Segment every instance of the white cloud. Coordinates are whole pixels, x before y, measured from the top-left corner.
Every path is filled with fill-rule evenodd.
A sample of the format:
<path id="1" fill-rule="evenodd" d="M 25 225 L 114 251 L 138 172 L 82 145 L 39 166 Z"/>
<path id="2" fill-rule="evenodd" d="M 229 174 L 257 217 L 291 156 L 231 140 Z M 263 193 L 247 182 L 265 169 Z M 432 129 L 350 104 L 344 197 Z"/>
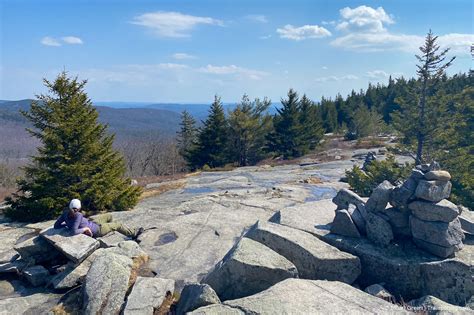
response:
<path id="1" fill-rule="evenodd" d="M 351 33 L 334 39 L 330 44 L 333 46 L 349 50 L 354 50 L 364 52 L 369 52 L 389 50 L 400 50 L 408 52 L 415 52 L 423 41 L 423 37 L 416 35 L 394 34 L 384 32 L 382 33 Z"/>
<path id="2" fill-rule="evenodd" d="M 247 15 L 246 14 L 245 19 L 255 22 L 262 23 L 268 23 L 268 20 L 266 16 L 264 15 L 254 14 L 250 14 L 252 15 Z"/>
<path id="3" fill-rule="evenodd" d="M 172 12 L 158 11 L 143 14 L 135 17 L 131 23 L 137 25 L 143 26 L 150 29 L 159 36 L 162 37 L 181 38 L 190 36 L 190 31 L 194 29 L 198 24 L 224 26 L 223 22 L 220 20 L 208 17 L 203 17 L 188 15 L 177 12 Z"/>
<path id="4" fill-rule="evenodd" d="M 374 70 L 372 71 L 368 71 L 366 74 L 367 77 L 370 78 L 374 79 L 387 78 L 389 77 L 389 74 L 386 72 L 382 70 Z"/>
<path id="5" fill-rule="evenodd" d="M 334 20 L 330 21 L 322 21 L 321 24 L 324 25 L 335 25 L 336 23 L 336 21 L 332 21 Z"/>
<path id="6" fill-rule="evenodd" d="M 83 44 L 83 42 L 81 38 L 73 36 L 66 36 L 61 38 L 62 41 L 67 44 Z"/>
<path id="7" fill-rule="evenodd" d="M 329 68 L 326 66 L 322 66 L 323 71 L 324 70 L 327 70 Z"/>
<path id="8" fill-rule="evenodd" d="M 281 38 L 285 38 L 293 40 L 298 40 L 296 41 L 312 38 L 321 38 L 331 36 L 331 34 L 326 28 L 315 25 L 305 25 L 300 27 L 296 27 L 289 24 L 277 29 L 277 33 L 279 33 Z"/>
<path id="9" fill-rule="evenodd" d="M 315 78 L 315 81 L 318 82 L 339 81 L 348 80 L 356 80 L 360 78 L 356 76 L 351 74 L 347 74 L 349 75 L 337 76 L 331 76 Z"/>
<path id="10" fill-rule="evenodd" d="M 40 42 L 41 42 L 41 44 L 48 46 L 61 46 L 61 43 L 57 40 L 51 37 L 47 36 L 45 37 L 43 37 Z"/>
<path id="11" fill-rule="evenodd" d="M 265 76 L 269 74 L 265 72 L 257 70 L 249 69 L 237 66 L 236 65 L 222 66 L 208 65 L 199 69 L 200 72 L 218 75 L 228 75 L 232 74 L 237 75 L 240 77 L 255 80 L 261 80 Z"/>
<path id="12" fill-rule="evenodd" d="M 393 24 L 394 22 L 393 18 L 385 12 L 385 11 L 381 6 L 376 9 L 363 5 L 353 9 L 346 7 L 339 11 L 343 21 L 339 23 L 336 27 L 336 29 L 341 30 L 349 30 L 371 32 L 375 33 L 385 31 L 384 24 Z"/>
<path id="13" fill-rule="evenodd" d="M 259 38 L 264 40 L 269 39 L 273 36 L 270 34 L 268 35 L 260 36 Z"/>
<path id="14" fill-rule="evenodd" d="M 172 55 L 173 58 L 178 60 L 193 59 L 197 59 L 197 57 L 193 55 L 185 53 L 176 53 Z"/>
<path id="15" fill-rule="evenodd" d="M 464 34 L 452 33 L 450 34 L 442 35 L 438 37 L 438 42 L 441 47 L 446 48 L 451 48 L 450 52 L 454 53 L 465 54 L 470 54 L 470 48 L 474 43 L 474 34 Z"/>

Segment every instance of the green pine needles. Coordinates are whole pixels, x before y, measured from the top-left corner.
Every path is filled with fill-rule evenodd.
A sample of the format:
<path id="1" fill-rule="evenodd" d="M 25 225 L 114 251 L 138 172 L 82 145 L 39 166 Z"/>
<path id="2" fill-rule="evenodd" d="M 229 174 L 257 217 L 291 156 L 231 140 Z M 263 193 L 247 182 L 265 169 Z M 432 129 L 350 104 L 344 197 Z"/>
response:
<path id="1" fill-rule="evenodd" d="M 25 178 L 18 181 L 19 191 L 6 201 L 11 207 L 7 213 L 12 218 L 22 221 L 39 221 L 53 218 L 58 215 L 71 198 L 78 198 L 82 201 L 83 209 L 92 213 L 100 211 L 117 211 L 129 209 L 137 203 L 141 188 L 130 185 L 130 179 L 124 177 L 125 167 L 122 155 L 113 149 L 114 135 L 107 134 L 107 126 L 98 123 L 98 114 L 84 90 L 85 82 L 70 78 L 63 71 L 54 82 L 43 80 L 50 94 L 37 96 L 38 100 L 32 103 L 30 112 L 21 112 L 30 122 L 34 128 L 27 130 L 41 142 L 37 155 L 32 157 L 31 163 L 24 168 Z"/>

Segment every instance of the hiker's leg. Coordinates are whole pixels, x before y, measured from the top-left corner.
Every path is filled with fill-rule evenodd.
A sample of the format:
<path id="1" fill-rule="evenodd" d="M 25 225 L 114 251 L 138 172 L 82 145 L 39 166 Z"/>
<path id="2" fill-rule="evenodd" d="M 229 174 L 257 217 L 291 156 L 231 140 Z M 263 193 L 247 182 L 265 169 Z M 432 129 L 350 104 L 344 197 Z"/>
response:
<path id="1" fill-rule="evenodd" d="M 93 218 L 91 218 L 91 222 L 92 221 L 97 224 L 104 224 L 112 221 L 112 215 L 110 213 L 106 213 L 97 216 Z"/>
<path id="2" fill-rule="evenodd" d="M 102 236 L 114 231 L 117 231 L 126 236 L 130 237 L 134 237 L 136 234 L 136 230 L 131 228 L 126 225 L 125 225 L 120 222 L 108 222 L 110 223 L 105 223 L 100 225 L 100 235 L 103 235 Z"/>

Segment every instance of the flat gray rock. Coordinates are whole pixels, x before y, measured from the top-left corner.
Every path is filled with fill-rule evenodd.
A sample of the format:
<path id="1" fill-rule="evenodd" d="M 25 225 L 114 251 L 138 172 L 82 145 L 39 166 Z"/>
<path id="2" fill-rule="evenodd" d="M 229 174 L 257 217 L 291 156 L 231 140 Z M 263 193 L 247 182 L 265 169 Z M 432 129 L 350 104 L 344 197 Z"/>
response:
<path id="1" fill-rule="evenodd" d="M 365 235 L 366 231 L 366 227 L 365 218 L 367 216 L 366 212 L 362 214 L 365 209 L 365 207 L 361 207 L 363 208 L 362 212 L 359 207 L 350 204 L 347 210 L 349 213 L 352 220 L 356 226 L 358 231 L 361 235 Z"/>
<path id="2" fill-rule="evenodd" d="M 394 187 L 391 183 L 385 180 L 374 189 L 371 195 L 366 204 L 366 210 L 369 212 L 375 212 L 384 211 L 389 201 L 390 201 L 391 193 Z"/>
<path id="3" fill-rule="evenodd" d="M 42 285 L 46 283 L 50 275 L 47 269 L 40 265 L 36 265 L 27 268 L 23 270 L 23 275 L 29 283 L 33 286 L 38 286 Z"/>
<path id="4" fill-rule="evenodd" d="M 120 232 L 115 231 L 113 232 L 108 234 L 102 237 L 97 238 L 100 244 L 100 247 L 104 248 L 113 247 L 117 247 L 120 242 L 130 240 L 130 238 L 120 233 Z"/>
<path id="5" fill-rule="evenodd" d="M 24 259 L 33 259 L 37 263 L 41 263 L 45 262 L 50 261 L 57 257 L 59 253 L 54 247 L 43 238 L 39 236 L 35 236 L 15 245 L 14 248 L 21 256 Z"/>
<path id="6" fill-rule="evenodd" d="M 338 206 L 338 209 L 347 209 L 349 204 L 354 204 L 355 206 L 364 205 L 365 205 L 365 203 L 363 199 L 358 195 L 354 192 L 348 189 L 344 188 L 340 189 L 336 195 L 332 200 L 332 202 Z"/>
<path id="7" fill-rule="evenodd" d="M 115 314 L 120 312 L 128 288 L 128 284 L 131 273 L 131 268 L 133 263 L 131 258 L 116 253 L 106 248 L 93 262 L 86 277 L 83 290 L 83 312 L 86 314 Z"/>
<path id="8" fill-rule="evenodd" d="M 450 222 L 457 218 L 459 214 L 459 210 L 457 206 L 451 202 L 445 199 L 444 199 L 436 203 L 429 202 L 418 200 L 411 202 L 408 207 L 417 218 L 427 221 L 435 221 Z"/>
<path id="9" fill-rule="evenodd" d="M 211 305 L 199 308 L 191 312 L 187 313 L 189 315 L 224 315 L 222 314 L 229 315 L 243 315 L 247 314 L 237 308 L 236 308 L 221 304 L 213 304 L 215 305 Z"/>
<path id="10" fill-rule="evenodd" d="M 175 280 L 156 278 L 138 277 L 127 300 L 123 315 L 130 315 L 134 314 L 139 315 L 154 315 L 154 308 L 158 308 L 163 302 L 168 294 L 172 295 L 175 289 Z"/>
<path id="11" fill-rule="evenodd" d="M 71 236 L 69 230 L 64 228 L 60 229 L 49 228 L 49 229 L 44 230 L 39 234 L 44 238 L 58 250 L 75 263 L 79 263 L 84 260 L 88 256 L 99 247 L 99 242 L 93 238 L 88 236 L 84 234 L 80 234 Z"/>
<path id="12" fill-rule="evenodd" d="M 382 213 L 389 218 L 389 222 L 392 228 L 393 234 L 397 236 L 411 236 L 411 232 L 409 226 L 409 217 L 410 213 L 406 211 L 402 211 L 396 208 L 391 207 L 387 209 Z"/>
<path id="13" fill-rule="evenodd" d="M 435 244 L 413 237 L 412 239 L 414 243 L 418 247 L 434 255 L 442 258 L 446 258 L 451 256 L 456 252 L 462 249 L 463 245 L 461 243 L 457 245 L 447 246 L 442 246 Z"/>
<path id="14" fill-rule="evenodd" d="M 466 234 L 474 235 L 474 211 L 464 210 L 459 217 L 460 222 L 463 230 Z"/>
<path id="15" fill-rule="evenodd" d="M 368 213 L 366 224 L 366 231 L 368 239 L 374 243 L 381 246 L 386 246 L 390 244 L 394 237 L 391 225 L 384 219 L 378 215 L 372 213 Z"/>
<path id="16" fill-rule="evenodd" d="M 460 244 L 464 240 L 464 236 L 459 219 L 456 219 L 448 223 L 444 222 L 434 222 L 421 220 L 416 217 L 412 215 L 410 218 L 410 225 L 412 232 L 413 237 L 426 242 L 446 247 L 454 246 Z"/>
<path id="17" fill-rule="evenodd" d="M 45 293 L 38 293 L 25 296 L 8 298 L 4 299 L 0 299 L 0 314 L 10 315 L 11 314 L 48 314 L 51 309 L 57 304 L 62 295 L 61 294 Z"/>
<path id="18" fill-rule="evenodd" d="M 335 217 L 330 229 L 331 233 L 342 235 L 350 237 L 360 238 L 361 236 L 356 226 L 351 217 L 351 216 L 347 210 L 341 209 L 343 210 L 337 210 Z"/>
<path id="19" fill-rule="evenodd" d="M 416 178 L 412 175 L 405 181 L 401 184 L 397 186 L 392 190 L 391 195 L 390 204 L 395 207 L 401 210 L 407 209 L 408 204 L 410 200 L 414 197 L 415 193 L 418 183 L 419 179 Z"/>
<path id="20" fill-rule="evenodd" d="M 391 313 L 402 314 L 406 313 L 403 308 L 370 295 L 347 284 L 335 281 L 308 280 L 302 279 L 287 279 L 258 294 L 239 299 L 224 302 L 225 305 L 238 308 L 249 314 L 262 314 L 262 315 L 279 313 L 280 314 L 372 314 Z"/>
<path id="21" fill-rule="evenodd" d="M 242 238 L 216 266 L 201 282 L 210 285 L 215 291 L 221 300 L 226 300 L 250 295 L 262 291 L 275 284 L 287 278 L 298 277 L 298 272 L 296 267 L 284 257 L 265 246 L 248 238 Z"/>
<path id="22" fill-rule="evenodd" d="M 432 181 L 420 180 L 416 189 L 415 194 L 416 197 L 425 200 L 433 202 L 438 202 L 444 199 L 449 198 L 451 190 L 452 185 L 450 181 Z"/>
<path id="23" fill-rule="evenodd" d="M 220 304 L 220 300 L 214 290 L 207 284 L 202 284 L 195 283 L 186 285 L 181 292 L 180 297 L 176 309 L 176 314 L 180 315 L 208 305 L 216 304 Z"/>
<path id="24" fill-rule="evenodd" d="M 259 222 L 251 228 L 245 236 L 261 243 L 265 245 L 286 258 L 294 264 L 298 270 L 300 278 L 319 280 L 326 280 L 346 282 L 352 284 L 360 274 L 360 262 L 358 258 L 350 254 L 340 251 L 336 248 L 318 239 L 312 235 L 306 232 L 285 226 L 273 223 Z"/>
<path id="25" fill-rule="evenodd" d="M 11 249 L 0 253 L 0 264 L 13 262 L 13 261 L 17 260 L 20 256 L 18 252 L 13 249 Z"/>
<path id="26" fill-rule="evenodd" d="M 460 315 L 474 314 L 474 310 L 457 306 L 448 303 L 440 299 L 430 295 L 426 295 L 418 299 L 407 302 L 407 309 L 413 311 L 425 312 L 429 315 L 449 315 L 453 314 Z"/>

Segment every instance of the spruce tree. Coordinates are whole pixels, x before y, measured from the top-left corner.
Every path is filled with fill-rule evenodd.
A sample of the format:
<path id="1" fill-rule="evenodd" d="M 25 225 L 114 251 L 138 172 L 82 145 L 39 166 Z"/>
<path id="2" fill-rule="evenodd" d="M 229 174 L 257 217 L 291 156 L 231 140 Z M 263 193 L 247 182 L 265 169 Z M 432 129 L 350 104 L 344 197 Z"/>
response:
<path id="1" fill-rule="evenodd" d="M 79 82 L 77 78 L 71 79 L 63 72 L 52 82 L 45 79 L 44 83 L 49 91 L 49 95 L 39 95 L 37 101 L 32 102 L 30 112 L 21 112 L 30 122 L 34 128 L 28 130 L 31 135 L 39 139 L 41 144 L 36 155 L 32 157 L 31 163 L 24 168 L 25 177 L 18 182 L 19 191 L 6 201 L 12 208 L 6 213 L 17 220 L 26 221 L 39 221 L 53 218 L 59 215 L 70 199 L 78 198 L 82 201 L 83 209 L 90 212 L 126 210 L 136 205 L 141 189 L 130 185 L 130 179 L 124 177 L 125 165 L 123 157 L 111 147 L 115 137 L 107 133 L 107 126 L 98 123 L 98 114 L 84 90 L 86 81 Z"/>
<path id="2" fill-rule="evenodd" d="M 255 163 L 264 157 L 263 147 L 265 143 L 265 137 L 268 133 L 271 125 L 271 119 L 269 115 L 264 114 L 272 102 L 266 98 L 262 101 L 258 99 L 252 102 L 245 94 L 241 101 L 234 110 L 230 111 L 229 118 L 230 136 L 229 149 L 233 161 L 237 161 L 240 166 L 244 166 Z"/>
<path id="3" fill-rule="evenodd" d="M 283 158 L 287 159 L 301 156 L 306 153 L 307 147 L 303 130 L 300 120 L 300 114 L 301 114 L 299 98 L 297 93 L 291 88 L 288 93 L 288 99 L 282 99 L 281 102 L 284 107 L 277 109 L 277 115 L 274 116 L 274 131 L 268 135 L 268 147 L 270 151 L 283 156 Z"/>
<path id="4" fill-rule="evenodd" d="M 177 140 L 179 153 L 185 160 L 189 164 L 191 161 L 191 153 L 196 141 L 197 134 L 196 121 L 188 111 L 184 110 L 181 114 L 180 130 L 177 132 L 178 136 Z"/>
<path id="5" fill-rule="evenodd" d="M 324 133 L 322 126 L 322 121 L 317 111 L 316 105 L 308 98 L 304 94 L 300 102 L 301 115 L 300 116 L 300 121 L 304 135 L 304 141 L 308 150 L 312 150 L 318 145 L 320 141 L 323 137 Z"/>
<path id="6" fill-rule="evenodd" d="M 452 63 L 455 57 L 451 57 L 448 62 L 446 59 L 449 48 L 443 50 L 439 52 L 440 47 L 436 42 L 438 37 L 433 35 L 430 29 L 425 39 L 424 45 L 419 48 L 422 55 L 415 55 L 418 61 L 417 70 L 418 80 L 416 90 L 412 92 L 408 99 L 398 99 L 401 109 L 399 113 L 394 115 L 394 121 L 396 128 L 404 135 L 406 143 L 412 140 L 416 141 L 416 164 L 422 163 L 423 159 L 423 149 L 426 141 L 431 138 L 440 118 L 440 110 L 436 95 L 440 80 L 445 75 L 445 71 Z"/>
<path id="7" fill-rule="evenodd" d="M 227 147 L 228 149 L 228 123 L 226 119 L 220 97 L 219 98 L 216 94 L 215 99 L 210 108 L 208 118 L 203 122 L 203 126 L 199 132 L 197 142 L 190 154 L 191 163 L 194 168 L 198 168 L 207 165 L 212 168 L 223 166 L 229 161 Z"/>

